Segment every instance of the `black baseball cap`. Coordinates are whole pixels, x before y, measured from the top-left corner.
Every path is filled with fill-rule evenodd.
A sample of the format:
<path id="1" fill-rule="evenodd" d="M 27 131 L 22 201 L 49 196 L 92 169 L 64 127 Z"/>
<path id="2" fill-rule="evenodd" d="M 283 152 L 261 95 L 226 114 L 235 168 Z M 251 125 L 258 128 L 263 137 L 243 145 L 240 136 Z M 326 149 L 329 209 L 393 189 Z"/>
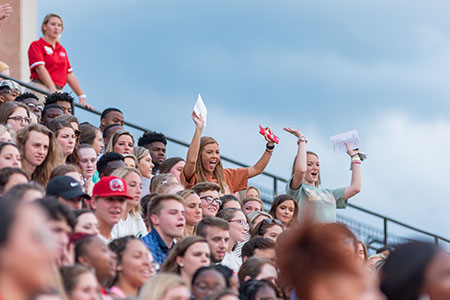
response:
<path id="1" fill-rule="evenodd" d="M 80 183 L 72 177 L 63 175 L 59 175 L 51 179 L 48 184 L 46 190 L 47 195 L 51 196 L 62 197 L 69 200 L 73 199 L 80 196 L 87 199 L 92 199 L 89 195 L 83 192 Z"/>

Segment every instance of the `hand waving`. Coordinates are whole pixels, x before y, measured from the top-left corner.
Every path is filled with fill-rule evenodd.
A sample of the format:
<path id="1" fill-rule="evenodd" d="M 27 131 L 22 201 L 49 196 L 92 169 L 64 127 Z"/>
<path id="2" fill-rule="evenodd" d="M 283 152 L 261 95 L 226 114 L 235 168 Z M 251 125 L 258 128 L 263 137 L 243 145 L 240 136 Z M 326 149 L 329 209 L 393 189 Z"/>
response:
<path id="1" fill-rule="evenodd" d="M 304 135 L 301 131 L 300 129 L 295 129 L 297 130 L 290 128 L 292 127 L 286 127 L 282 129 L 291 134 L 292 134 L 298 138 L 302 136 L 304 136 Z"/>

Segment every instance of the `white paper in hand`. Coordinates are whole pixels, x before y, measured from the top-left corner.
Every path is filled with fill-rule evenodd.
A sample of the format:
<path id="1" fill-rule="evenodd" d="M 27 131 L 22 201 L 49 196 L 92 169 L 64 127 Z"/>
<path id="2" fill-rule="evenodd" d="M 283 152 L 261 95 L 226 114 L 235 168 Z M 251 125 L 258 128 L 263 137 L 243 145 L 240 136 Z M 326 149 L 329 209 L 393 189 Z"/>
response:
<path id="1" fill-rule="evenodd" d="M 357 130 L 353 130 L 348 132 L 347 132 L 336 135 L 330 137 L 330 141 L 334 152 L 346 152 L 347 150 L 345 143 L 346 142 L 347 142 L 352 150 L 355 149 L 360 148 L 360 142 L 359 135 Z"/>
<path id="2" fill-rule="evenodd" d="M 197 116 L 200 116 L 201 114 L 203 121 L 204 119 L 204 126 L 206 126 L 207 116 L 207 110 L 205 105 L 200 94 L 198 94 L 198 97 L 193 109 Z"/>

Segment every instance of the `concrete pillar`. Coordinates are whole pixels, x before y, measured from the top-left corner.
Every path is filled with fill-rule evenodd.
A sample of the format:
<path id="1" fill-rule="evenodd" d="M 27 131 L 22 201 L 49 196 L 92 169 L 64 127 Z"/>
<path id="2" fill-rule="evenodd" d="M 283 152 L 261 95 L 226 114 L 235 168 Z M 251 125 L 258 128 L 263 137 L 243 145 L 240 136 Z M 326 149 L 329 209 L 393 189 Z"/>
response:
<path id="1" fill-rule="evenodd" d="M 20 79 L 28 82 L 30 74 L 28 66 L 28 60 L 27 51 L 30 43 L 38 38 L 37 25 L 37 0 L 9 0 L 7 1 L 2 1 L 1 4 L 10 3 L 13 9 L 13 13 L 7 18 L 1 21 L 0 22 L 0 60 L 10 66 L 10 73 L 12 77 Z"/>

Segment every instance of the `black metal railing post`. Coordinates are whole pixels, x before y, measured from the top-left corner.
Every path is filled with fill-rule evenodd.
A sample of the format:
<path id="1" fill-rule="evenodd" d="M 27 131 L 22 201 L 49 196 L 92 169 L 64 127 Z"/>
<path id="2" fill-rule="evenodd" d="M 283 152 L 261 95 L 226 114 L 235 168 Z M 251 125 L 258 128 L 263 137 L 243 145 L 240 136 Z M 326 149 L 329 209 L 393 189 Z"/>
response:
<path id="1" fill-rule="evenodd" d="M 387 222 L 388 222 L 387 218 L 383 218 L 383 226 L 384 234 L 383 243 L 385 247 L 388 243 L 387 244 L 388 238 L 388 233 Z"/>
<path id="2" fill-rule="evenodd" d="M 274 197 L 277 196 L 278 192 L 277 191 L 278 187 L 277 189 L 277 178 L 274 177 L 273 180 L 273 193 Z"/>

